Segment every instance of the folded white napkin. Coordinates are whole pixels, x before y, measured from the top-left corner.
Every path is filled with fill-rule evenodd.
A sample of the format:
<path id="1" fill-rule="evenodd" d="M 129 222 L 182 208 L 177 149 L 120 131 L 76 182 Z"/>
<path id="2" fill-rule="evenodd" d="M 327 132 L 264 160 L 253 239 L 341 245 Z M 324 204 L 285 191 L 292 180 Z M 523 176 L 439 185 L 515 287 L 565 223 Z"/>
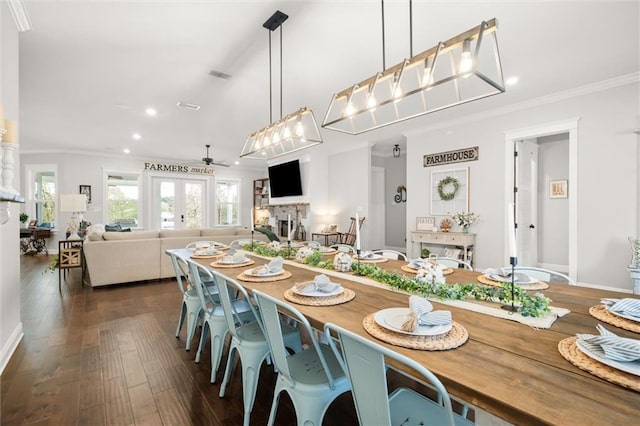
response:
<path id="1" fill-rule="evenodd" d="M 337 289 L 341 285 L 331 282 L 329 277 L 323 274 L 314 277 L 314 289 L 323 292 L 330 293 Z"/>
<path id="2" fill-rule="evenodd" d="M 258 268 L 255 273 L 258 275 L 267 275 L 273 273 L 278 273 L 283 271 L 283 265 L 284 259 L 279 256 L 269 262 L 269 263 Z"/>
<path id="3" fill-rule="evenodd" d="M 629 316 L 640 319 L 640 299 L 627 298 L 619 299 L 609 299 L 607 298 L 600 301 L 607 306 L 609 311 L 616 313 Z"/>
<path id="4" fill-rule="evenodd" d="M 202 247 L 194 249 L 194 254 L 199 256 L 214 255 L 219 253 L 219 251 L 212 247 L 208 246 L 204 247 Z"/>
<path id="5" fill-rule="evenodd" d="M 404 331 L 415 331 L 419 325 L 429 326 L 433 326 L 450 324 L 452 320 L 451 313 L 450 311 L 433 311 L 433 306 L 428 300 L 422 297 L 414 295 L 411 295 L 409 299 L 409 306 L 411 313 L 411 318 L 401 326 Z"/>
<path id="6" fill-rule="evenodd" d="M 244 251 L 238 250 L 239 251 L 234 251 L 234 252 L 231 257 L 232 261 L 236 263 L 241 263 L 247 260 L 246 255 Z"/>
<path id="7" fill-rule="evenodd" d="M 195 247 L 198 248 L 206 248 L 210 247 L 210 243 L 206 241 L 202 241 L 200 242 L 196 242 Z"/>
<path id="8" fill-rule="evenodd" d="M 421 266 L 427 263 L 429 261 L 426 259 L 421 258 L 417 258 L 415 259 L 411 259 L 409 262 L 409 266 L 412 268 L 417 269 Z"/>
<path id="9" fill-rule="evenodd" d="M 366 259 L 373 258 L 374 256 L 374 254 L 372 252 L 368 251 L 362 251 L 359 256 L 360 259 Z M 357 253 L 356 256 L 357 257 L 358 257 Z"/>
<path id="10" fill-rule="evenodd" d="M 578 339 L 589 343 L 598 345 L 604 350 L 605 357 L 615 361 L 624 362 L 628 362 L 640 360 L 640 340 L 620 337 L 604 328 L 601 324 L 596 326 L 601 335 L 577 334 Z"/>

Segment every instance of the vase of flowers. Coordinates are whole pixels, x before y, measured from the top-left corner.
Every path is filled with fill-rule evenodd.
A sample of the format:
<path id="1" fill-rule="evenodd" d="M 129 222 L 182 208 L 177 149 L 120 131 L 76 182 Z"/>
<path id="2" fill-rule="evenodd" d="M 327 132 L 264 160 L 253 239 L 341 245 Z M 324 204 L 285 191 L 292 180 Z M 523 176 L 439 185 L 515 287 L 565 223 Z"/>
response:
<path id="1" fill-rule="evenodd" d="M 469 227 L 474 223 L 479 220 L 480 216 L 474 212 L 457 212 L 452 218 L 457 225 L 462 226 L 462 233 L 469 233 Z"/>

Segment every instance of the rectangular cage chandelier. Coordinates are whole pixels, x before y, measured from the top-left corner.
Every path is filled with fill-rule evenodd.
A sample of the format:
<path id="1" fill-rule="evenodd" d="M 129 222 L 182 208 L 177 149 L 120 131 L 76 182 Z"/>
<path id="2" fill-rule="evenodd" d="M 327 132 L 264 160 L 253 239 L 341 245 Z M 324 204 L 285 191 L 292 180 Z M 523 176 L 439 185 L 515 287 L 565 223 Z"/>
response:
<path id="1" fill-rule="evenodd" d="M 475 27 L 397 64 L 334 95 L 323 120 L 322 127 L 353 135 L 362 133 L 430 113 L 505 92 L 505 88 L 496 34 L 498 21 L 494 18 Z"/>
<path id="2" fill-rule="evenodd" d="M 246 140 L 240 158 L 268 160 L 320 144 L 323 142 L 314 114 L 310 108 L 304 107 L 286 116 L 282 116 L 282 25 L 289 17 L 281 11 L 276 11 L 263 25 L 269 32 L 269 65 L 270 95 L 270 124 L 250 134 Z M 280 119 L 273 121 L 272 103 L 271 48 L 271 33 L 279 27 L 280 31 Z"/>

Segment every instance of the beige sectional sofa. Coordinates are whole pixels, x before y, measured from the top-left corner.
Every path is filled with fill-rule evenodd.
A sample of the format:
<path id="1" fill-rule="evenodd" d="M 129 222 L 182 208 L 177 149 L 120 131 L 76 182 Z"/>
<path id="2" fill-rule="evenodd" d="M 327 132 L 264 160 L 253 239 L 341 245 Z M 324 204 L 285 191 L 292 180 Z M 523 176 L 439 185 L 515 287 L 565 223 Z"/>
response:
<path id="1" fill-rule="evenodd" d="M 169 249 L 184 248 L 188 243 L 208 240 L 228 244 L 237 239 L 251 239 L 251 234 L 248 229 L 241 227 L 218 227 L 220 228 L 121 232 L 105 232 L 101 234 L 101 238 L 96 238 L 95 233 L 85 240 L 84 251 L 89 278 L 93 287 L 113 284 L 173 277 L 175 274 L 169 256 L 164 253 Z M 268 242 L 267 236 L 256 232 L 253 237 L 257 240 Z"/>

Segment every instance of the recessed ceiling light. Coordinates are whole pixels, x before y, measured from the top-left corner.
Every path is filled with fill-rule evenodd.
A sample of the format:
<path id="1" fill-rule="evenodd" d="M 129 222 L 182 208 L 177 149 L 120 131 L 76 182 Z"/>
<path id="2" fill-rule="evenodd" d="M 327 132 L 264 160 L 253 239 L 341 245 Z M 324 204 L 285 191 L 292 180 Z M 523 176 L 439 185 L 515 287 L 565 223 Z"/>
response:
<path id="1" fill-rule="evenodd" d="M 126 148 L 124 148 L 123 151 L 123 153 L 128 154 L 130 153 L 130 149 Z"/>
<path id="2" fill-rule="evenodd" d="M 157 110 L 153 108 L 146 108 L 145 112 L 146 112 L 147 115 L 152 116 L 156 116 L 157 114 Z"/>
<path id="3" fill-rule="evenodd" d="M 139 140 L 143 137 L 138 133 L 133 133 L 132 136 L 133 139 L 135 140 Z"/>
<path id="4" fill-rule="evenodd" d="M 236 160 L 234 163 L 235 165 L 239 165 L 239 161 Z"/>
<path id="5" fill-rule="evenodd" d="M 505 83 L 507 86 L 511 86 L 516 84 L 519 82 L 519 78 L 515 76 L 514 76 L 506 79 Z"/>

